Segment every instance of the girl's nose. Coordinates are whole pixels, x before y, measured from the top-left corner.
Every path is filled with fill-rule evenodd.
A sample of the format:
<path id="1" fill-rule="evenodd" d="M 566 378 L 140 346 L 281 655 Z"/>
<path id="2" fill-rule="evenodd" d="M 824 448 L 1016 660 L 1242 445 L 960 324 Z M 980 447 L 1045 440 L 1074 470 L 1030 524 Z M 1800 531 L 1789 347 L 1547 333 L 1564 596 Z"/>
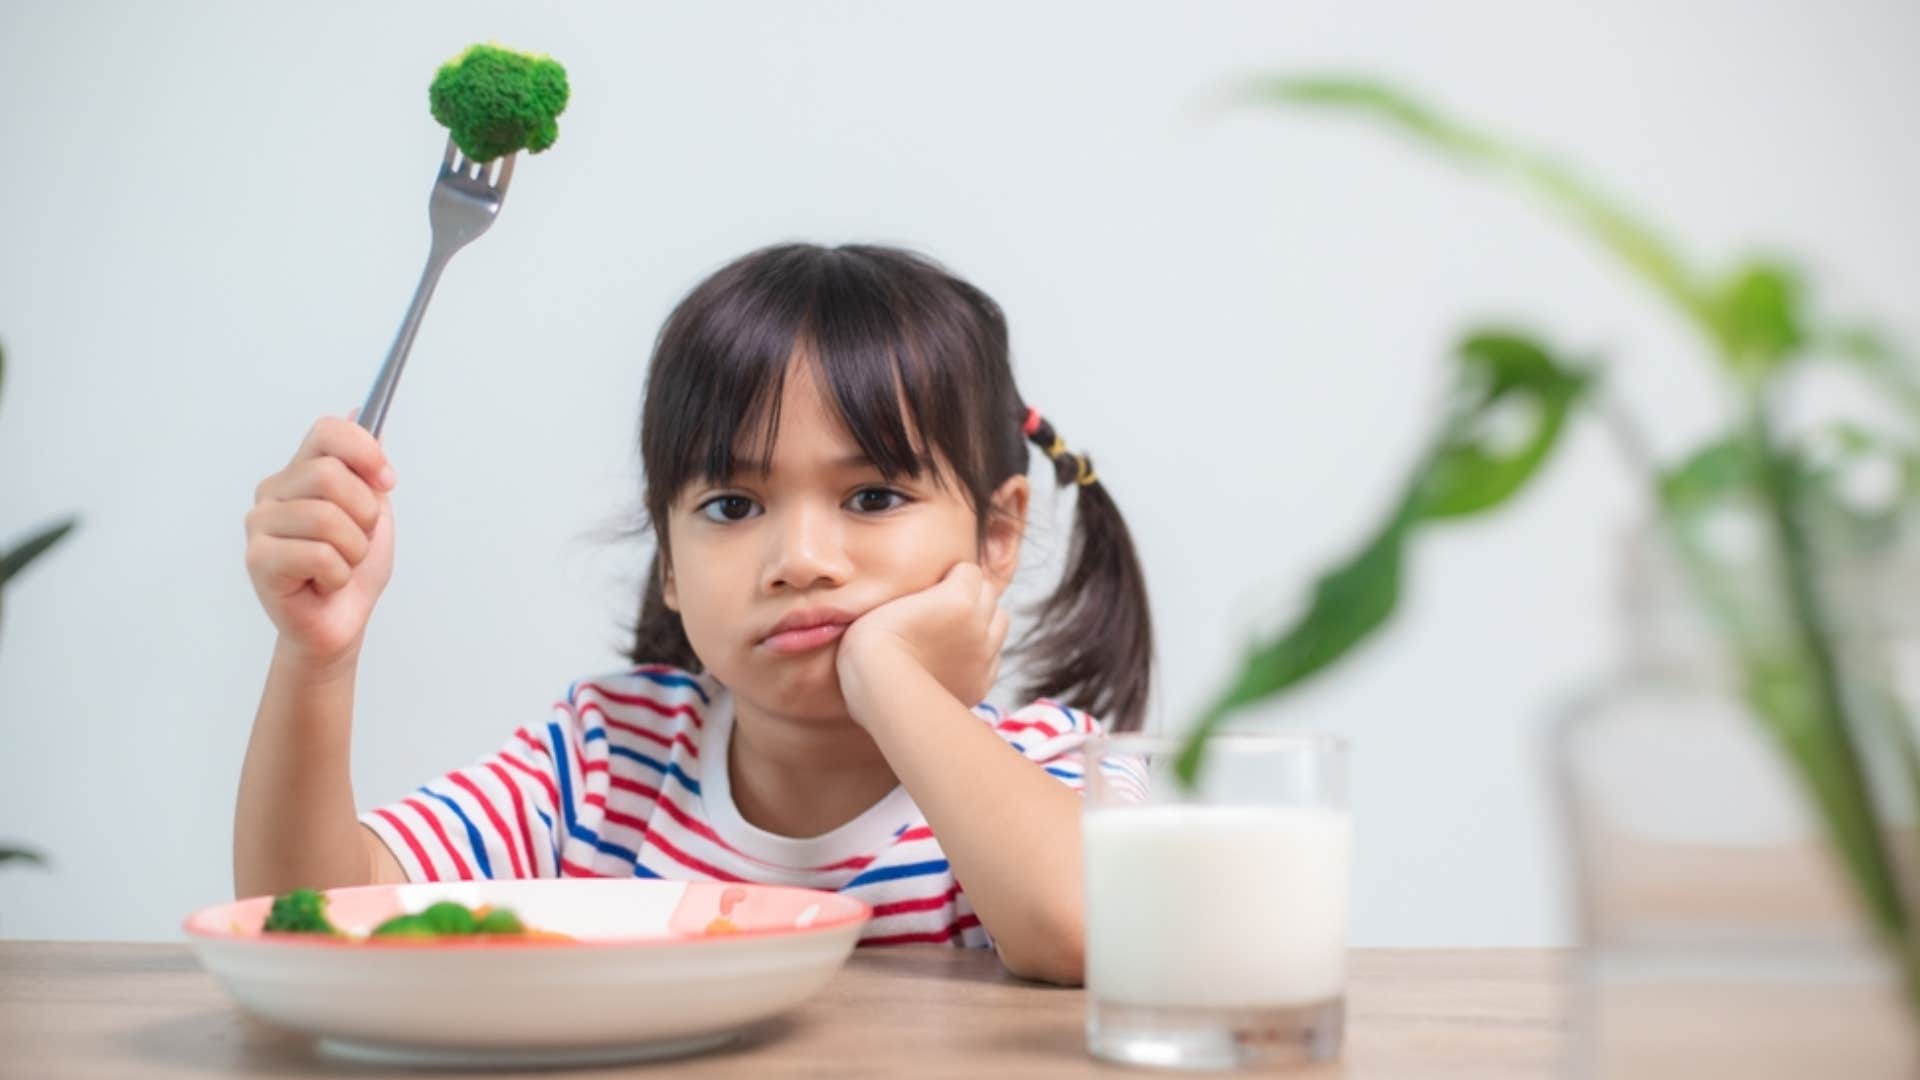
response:
<path id="1" fill-rule="evenodd" d="M 773 545 L 767 555 L 763 579 L 763 591 L 797 590 L 834 587 L 845 583 L 851 577 L 851 566 L 844 546 L 841 525 L 834 510 L 796 506 L 784 510 L 778 515 L 773 529 L 768 531 Z"/>

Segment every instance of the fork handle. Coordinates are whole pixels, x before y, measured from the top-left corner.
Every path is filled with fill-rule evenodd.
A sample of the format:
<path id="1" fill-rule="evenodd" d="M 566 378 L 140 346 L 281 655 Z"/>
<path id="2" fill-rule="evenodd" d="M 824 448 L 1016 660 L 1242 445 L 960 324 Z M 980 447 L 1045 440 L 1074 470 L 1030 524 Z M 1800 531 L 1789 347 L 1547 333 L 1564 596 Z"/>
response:
<path id="1" fill-rule="evenodd" d="M 368 396 L 357 417 L 357 423 L 379 437 L 402 371 L 426 308 L 441 275 L 452 253 L 436 245 L 431 252 L 403 322 Z"/>

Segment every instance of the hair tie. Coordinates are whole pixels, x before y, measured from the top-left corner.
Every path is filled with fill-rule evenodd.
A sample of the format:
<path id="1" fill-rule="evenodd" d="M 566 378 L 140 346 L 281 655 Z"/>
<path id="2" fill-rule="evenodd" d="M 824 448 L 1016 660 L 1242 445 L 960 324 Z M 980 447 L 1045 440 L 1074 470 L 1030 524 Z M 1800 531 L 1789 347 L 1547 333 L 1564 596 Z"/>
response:
<path id="1" fill-rule="evenodd" d="M 1089 486 L 1097 481 L 1097 476 L 1088 458 L 1084 455 L 1076 455 L 1079 465 L 1079 473 L 1076 482 L 1080 487 Z"/>
<path id="2" fill-rule="evenodd" d="M 1031 439 L 1037 431 L 1042 421 L 1041 415 L 1038 409 L 1029 405 L 1023 425 L 1023 434 Z"/>
<path id="3" fill-rule="evenodd" d="M 1066 452 L 1066 446 L 1062 437 L 1056 434 L 1053 439 L 1052 443 L 1046 448 L 1045 453 L 1051 459 L 1056 459 Z"/>

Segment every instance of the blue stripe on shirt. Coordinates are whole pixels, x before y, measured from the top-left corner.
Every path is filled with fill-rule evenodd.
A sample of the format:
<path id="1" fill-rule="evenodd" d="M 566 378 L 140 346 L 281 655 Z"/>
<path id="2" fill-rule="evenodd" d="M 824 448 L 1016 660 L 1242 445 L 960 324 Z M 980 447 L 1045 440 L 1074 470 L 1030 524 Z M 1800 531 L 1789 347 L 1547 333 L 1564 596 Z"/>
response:
<path id="1" fill-rule="evenodd" d="M 423 794 L 433 797 L 451 809 L 464 827 L 477 863 L 484 877 L 492 879 L 493 875 L 487 855 L 485 843 L 479 830 L 454 799 L 423 786 L 417 789 Z"/>
<path id="2" fill-rule="evenodd" d="M 614 756 L 627 758 L 658 772 L 667 773 L 667 766 L 656 759 L 625 746 L 612 745 L 609 753 Z"/>
<path id="3" fill-rule="evenodd" d="M 658 685 L 673 687 L 682 687 L 692 689 L 704 704 L 711 704 L 708 694 L 696 679 L 684 674 L 654 672 L 642 670 L 636 670 L 631 673 L 637 677 L 653 682 Z"/>
<path id="4" fill-rule="evenodd" d="M 1045 769 L 1047 773 L 1060 778 L 1072 780 L 1079 780 L 1084 778 L 1082 773 L 1048 765 Z"/>
<path id="5" fill-rule="evenodd" d="M 615 756 L 627 758 L 655 771 L 675 779 L 692 794 L 696 796 L 702 795 L 699 781 L 684 772 L 677 761 L 662 762 L 657 759 L 627 747 L 610 745 L 610 753 Z"/>
<path id="6" fill-rule="evenodd" d="M 553 759 L 561 790 L 562 812 L 568 834 L 574 839 L 590 845 L 600 852 L 617 856 L 630 863 L 637 864 L 638 856 L 636 852 L 623 846 L 604 840 L 595 833 L 578 824 L 574 812 L 567 743 L 557 723 L 549 722 L 548 729 Z"/>
<path id="7" fill-rule="evenodd" d="M 841 888 L 842 891 L 863 885 L 892 880 L 947 872 L 951 866 L 946 859 L 882 867 L 865 871 L 854 878 Z"/>
<path id="8" fill-rule="evenodd" d="M 698 781 L 686 774 L 677 762 L 669 762 L 666 772 L 674 777 L 689 791 L 696 796 L 701 796 L 701 789 Z"/>
<path id="9" fill-rule="evenodd" d="M 546 829 L 549 837 L 553 860 L 557 875 L 560 859 L 560 846 L 552 818 L 543 810 L 535 807 L 536 812 Z"/>

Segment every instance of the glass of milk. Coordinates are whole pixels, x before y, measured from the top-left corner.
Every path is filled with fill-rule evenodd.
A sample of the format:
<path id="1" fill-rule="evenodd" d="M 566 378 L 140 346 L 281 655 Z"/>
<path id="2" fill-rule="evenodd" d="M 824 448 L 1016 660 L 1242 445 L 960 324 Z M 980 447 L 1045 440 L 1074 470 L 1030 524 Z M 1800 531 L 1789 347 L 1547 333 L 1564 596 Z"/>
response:
<path id="1" fill-rule="evenodd" d="M 1346 793 L 1347 745 L 1324 733 L 1225 733 L 1211 740 L 1202 773 L 1190 789 L 1173 772 L 1182 741 L 1175 736 L 1117 735 L 1094 740 L 1087 748 L 1087 794 L 1083 814 L 1089 1050 L 1098 1057 L 1134 1065 L 1205 1069 L 1311 1062 L 1337 1057 L 1342 1043 L 1350 884 L 1351 826 Z"/>

